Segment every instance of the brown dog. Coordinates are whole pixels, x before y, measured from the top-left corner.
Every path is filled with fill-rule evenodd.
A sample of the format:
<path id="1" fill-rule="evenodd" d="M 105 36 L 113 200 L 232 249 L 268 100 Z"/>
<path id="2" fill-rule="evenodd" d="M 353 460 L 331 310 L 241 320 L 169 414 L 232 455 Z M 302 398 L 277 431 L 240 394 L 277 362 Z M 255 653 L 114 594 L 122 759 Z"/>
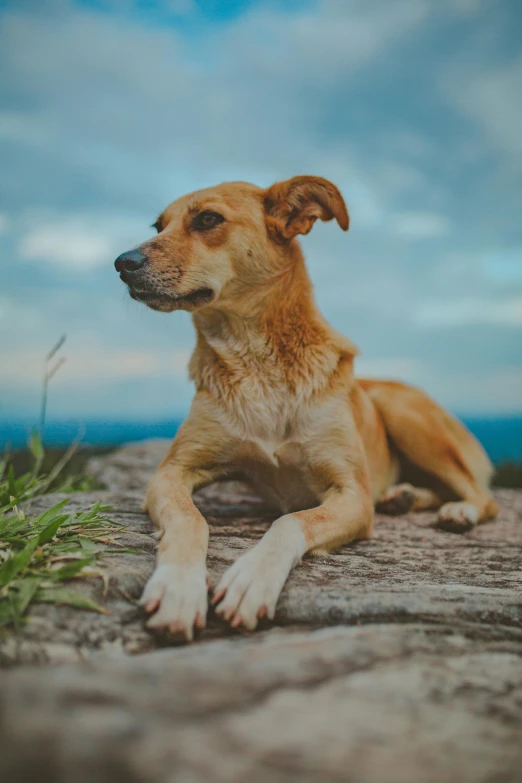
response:
<path id="1" fill-rule="evenodd" d="M 320 177 L 300 176 L 265 189 L 241 182 L 227 183 L 182 197 L 168 206 L 155 225 L 159 235 L 118 258 L 115 265 L 133 298 L 165 313 L 178 309 L 192 310 L 198 341 L 189 366 L 196 390 L 190 413 L 148 487 L 146 505 L 161 533 L 156 570 L 145 588 L 142 602 L 152 615 L 148 625 L 182 632 L 191 640 L 194 626 L 204 627 L 207 609 L 207 523 L 191 500 L 192 491 L 221 477 L 241 475 L 281 509 L 282 514 L 258 543 L 227 570 L 213 594 L 217 609 L 235 628 L 242 624 L 252 630 L 261 616 L 274 617 L 277 600 L 290 571 L 306 553 L 325 552 L 372 533 L 374 503 L 392 513 L 415 509 L 438 509 L 440 526 L 460 532 L 495 515 L 497 508 L 487 489 L 492 470 L 484 450 L 464 426 L 420 391 L 397 382 L 356 380 L 352 371 L 356 346 L 329 326 L 316 307 L 297 235 L 308 233 L 316 219 L 335 220 L 347 231 L 350 217 L 338 188 Z"/>

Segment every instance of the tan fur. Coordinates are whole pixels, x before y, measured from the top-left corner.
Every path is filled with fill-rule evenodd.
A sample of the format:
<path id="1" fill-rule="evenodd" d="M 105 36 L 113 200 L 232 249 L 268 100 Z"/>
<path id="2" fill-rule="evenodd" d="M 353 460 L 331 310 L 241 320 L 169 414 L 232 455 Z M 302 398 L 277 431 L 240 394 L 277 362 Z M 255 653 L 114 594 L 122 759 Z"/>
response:
<path id="1" fill-rule="evenodd" d="M 422 392 L 400 383 L 354 379 L 353 368 L 357 347 L 330 327 L 317 309 L 296 234 L 308 232 L 316 219 L 335 219 L 345 231 L 350 221 L 340 191 L 324 179 L 303 175 L 263 190 L 247 183 L 227 183 L 185 196 L 169 205 L 157 221 L 159 236 L 139 246 L 148 259 L 144 267 L 127 279 L 133 297 L 163 311 L 191 309 L 198 339 L 189 367 L 197 391 L 190 412 L 147 490 L 147 509 L 163 535 L 158 554 L 158 568 L 144 591 L 143 602 L 149 611 L 157 610 L 150 623 L 192 636 L 193 625 L 202 627 L 207 603 L 202 595 L 209 527 L 189 497 L 197 487 L 226 476 L 242 476 L 283 512 L 263 539 L 225 574 L 215 592 L 216 609 L 235 626 L 255 627 L 259 616 L 273 616 L 278 595 L 291 568 L 307 552 L 323 552 L 372 533 L 374 503 L 409 496 L 403 485 L 395 491 L 390 488 L 411 470 L 420 472 L 422 488 L 413 493 L 412 508 L 436 507 L 447 501 L 441 510 L 441 526 L 461 530 L 495 515 L 496 506 L 487 490 L 492 468 L 482 448 L 463 426 Z M 207 230 L 196 229 L 197 216 L 210 210 L 225 219 Z"/>

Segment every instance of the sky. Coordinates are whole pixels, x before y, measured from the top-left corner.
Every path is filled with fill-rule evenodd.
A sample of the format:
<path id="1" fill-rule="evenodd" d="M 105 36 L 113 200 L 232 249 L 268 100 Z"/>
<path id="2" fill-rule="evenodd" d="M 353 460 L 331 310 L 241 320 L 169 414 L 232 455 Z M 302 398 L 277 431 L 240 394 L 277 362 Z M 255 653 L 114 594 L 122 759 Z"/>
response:
<path id="1" fill-rule="evenodd" d="M 517 0 L 163 0 L 150 2 L 122 0 L 2 0 L 0 14 L 0 418 L 37 416 L 43 357 L 63 332 L 65 362 L 51 383 L 49 418 L 157 419 L 184 415 L 193 392 L 185 370 L 195 336 L 187 313 L 158 314 L 131 300 L 113 268 L 114 257 L 154 234 L 150 226 L 166 204 L 184 193 L 227 180 L 246 180 L 264 186 L 300 173 L 329 177 L 343 192 L 351 215 L 351 229 L 346 235 L 333 223 L 319 224 L 302 242 L 319 305 L 328 320 L 360 346 L 356 369 L 360 375 L 392 377 L 419 385 L 452 410 L 466 414 L 522 414 L 522 4 Z"/>

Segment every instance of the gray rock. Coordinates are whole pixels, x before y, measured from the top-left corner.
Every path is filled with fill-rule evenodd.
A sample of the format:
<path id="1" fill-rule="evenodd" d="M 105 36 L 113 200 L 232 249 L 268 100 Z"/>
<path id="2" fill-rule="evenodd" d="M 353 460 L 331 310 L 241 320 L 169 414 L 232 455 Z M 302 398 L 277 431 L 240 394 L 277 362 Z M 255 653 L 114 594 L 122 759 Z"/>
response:
<path id="1" fill-rule="evenodd" d="M 128 490 L 143 490 L 154 469 L 166 454 L 171 440 L 158 438 L 141 442 L 131 443 L 122 448 L 118 449 L 106 456 L 90 458 L 87 467 L 87 473 L 97 480 L 100 486 L 113 491 Z"/>
<path id="2" fill-rule="evenodd" d="M 132 445 L 89 464 L 89 469 L 108 489 L 72 496 L 71 506 L 84 506 L 99 498 L 112 505 L 111 518 L 124 524 L 117 542 L 123 551 L 103 557 L 103 577 L 75 581 L 75 587 L 105 606 L 106 616 L 52 605 L 35 605 L 19 635 L 8 633 L 0 637 L 0 660 L 7 669 L 0 676 L 0 779 L 10 781 L 191 783 L 200 781 L 266 783 L 352 781 L 359 783 L 508 783 L 522 781 L 522 597 L 522 492 L 498 491 L 500 518 L 460 537 L 434 529 L 432 513 L 377 518 L 374 539 L 345 547 L 335 554 L 306 560 L 292 573 L 283 593 L 275 620 L 253 634 L 235 632 L 210 613 L 208 627 L 191 646 L 147 632 L 137 600 L 154 564 L 153 527 L 140 509 L 144 485 L 169 442 Z M 195 500 L 210 523 L 209 571 L 213 584 L 237 555 L 261 536 L 275 515 L 244 486 L 230 481 L 198 492 Z M 59 500 L 56 495 L 38 499 L 34 508 L 40 511 Z"/>

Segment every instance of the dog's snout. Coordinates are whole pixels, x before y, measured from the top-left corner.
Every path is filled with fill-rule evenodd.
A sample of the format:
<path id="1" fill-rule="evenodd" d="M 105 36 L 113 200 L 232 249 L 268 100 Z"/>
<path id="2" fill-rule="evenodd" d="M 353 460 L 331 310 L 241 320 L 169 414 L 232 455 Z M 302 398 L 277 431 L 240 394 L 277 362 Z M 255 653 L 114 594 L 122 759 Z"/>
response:
<path id="1" fill-rule="evenodd" d="M 129 251 L 122 254 L 115 260 L 115 269 L 120 273 L 132 273 L 137 271 L 142 268 L 146 261 L 146 256 L 140 251 L 136 249 Z"/>

